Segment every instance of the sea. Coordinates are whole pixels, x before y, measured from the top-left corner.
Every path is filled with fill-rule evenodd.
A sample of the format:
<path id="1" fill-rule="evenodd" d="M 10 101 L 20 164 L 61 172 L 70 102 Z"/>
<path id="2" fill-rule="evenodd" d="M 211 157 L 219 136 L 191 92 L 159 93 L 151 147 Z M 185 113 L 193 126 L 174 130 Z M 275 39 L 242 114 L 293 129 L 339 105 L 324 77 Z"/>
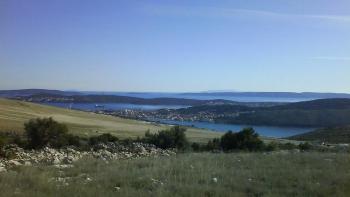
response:
<path id="1" fill-rule="evenodd" d="M 271 126 L 249 125 L 226 124 L 209 122 L 187 121 L 161 120 L 156 120 L 164 124 L 188 126 L 207 129 L 218 132 L 234 131 L 238 131 L 246 127 L 251 127 L 262 136 L 281 138 L 304 133 L 314 130 L 316 128 L 290 127 L 277 127 Z M 316 99 L 314 98 L 304 98 L 280 97 L 276 98 L 270 97 L 247 97 L 225 96 L 219 96 L 187 95 L 172 93 L 114 93 L 114 95 L 128 96 L 144 98 L 158 98 L 162 97 L 175 98 L 183 98 L 207 100 L 216 99 L 223 99 L 241 102 L 296 102 Z M 112 103 L 42 103 L 45 104 L 63 108 L 74 109 L 88 111 L 93 111 L 101 109 L 106 110 L 123 110 L 127 109 L 136 110 L 145 110 L 172 109 L 184 108 L 190 106 L 176 105 L 138 105 L 134 104 Z"/>

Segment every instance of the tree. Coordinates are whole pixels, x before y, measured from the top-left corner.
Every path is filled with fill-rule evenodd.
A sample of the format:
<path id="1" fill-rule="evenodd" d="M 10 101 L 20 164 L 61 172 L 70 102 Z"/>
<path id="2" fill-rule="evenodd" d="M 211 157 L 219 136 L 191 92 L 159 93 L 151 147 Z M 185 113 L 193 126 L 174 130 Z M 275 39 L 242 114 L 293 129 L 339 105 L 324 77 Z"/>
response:
<path id="1" fill-rule="evenodd" d="M 220 144 L 223 150 L 227 151 L 237 149 L 253 151 L 260 150 L 263 148 L 264 143 L 259 139 L 259 135 L 255 132 L 253 128 L 246 128 L 241 131 L 237 133 L 232 133 L 234 132 L 230 131 L 224 134 L 221 138 L 221 142 Z"/>
<path id="2" fill-rule="evenodd" d="M 68 130 L 67 126 L 63 124 L 59 123 L 55 121 L 51 118 L 39 118 L 35 119 L 32 119 L 28 122 L 24 124 L 25 128 L 25 131 L 28 138 L 28 145 L 32 148 L 41 148 L 45 146 L 60 147 L 68 144 L 67 136 Z"/>
<path id="3" fill-rule="evenodd" d="M 89 140 L 89 144 L 91 145 L 95 145 L 101 143 L 115 142 L 119 140 L 118 138 L 108 133 L 103 134 L 98 136 L 91 137 Z"/>
<path id="4" fill-rule="evenodd" d="M 185 134 L 186 129 L 182 127 L 178 126 L 174 126 L 168 130 L 163 130 L 161 131 L 156 134 L 151 134 L 149 131 L 145 133 L 145 142 L 153 144 L 160 148 L 166 149 L 169 148 L 185 149 L 188 145 L 188 141 Z"/>

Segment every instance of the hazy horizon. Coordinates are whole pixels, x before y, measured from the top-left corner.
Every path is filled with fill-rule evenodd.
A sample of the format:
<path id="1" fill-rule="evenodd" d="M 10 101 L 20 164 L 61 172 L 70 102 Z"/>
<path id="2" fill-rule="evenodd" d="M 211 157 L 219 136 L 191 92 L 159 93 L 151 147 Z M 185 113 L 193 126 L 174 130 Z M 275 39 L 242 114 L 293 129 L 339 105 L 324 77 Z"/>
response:
<path id="1" fill-rule="evenodd" d="M 106 91 L 98 90 L 89 90 L 69 89 L 56 89 L 36 88 L 21 88 L 17 89 L 0 89 L 0 91 L 7 91 L 28 90 L 52 90 L 56 91 L 73 92 L 86 92 L 107 93 L 149 93 L 170 94 L 176 94 L 197 93 L 295 93 L 299 94 L 306 93 L 327 94 L 350 94 L 350 93 L 342 92 L 325 92 L 305 91 L 307 92 L 301 91 L 303 92 L 297 91 L 250 91 L 230 90 L 214 90 L 194 91 L 121 91 L 115 90 L 117 91 L 111 90 L 104 90 Z"/>
<path id="2" fill-rule="evenodd" d="M 34 0 L 30 1 L 6 0 L 0 2 L 0 44 L 0 90 L 38 88 L 47 89 L 113 92 L 199 92 L 211 90 L 235 90 L 239 92 L 317 92 L 350 93 L 350 1 L 344 0 L 329 1 L 325 0 L 297 1 L 257 0 L 249 1 L 175 1 L 108 1 L 99 2 L 78 0 L 74 1 L 64 0 L 58 1 Z"/>

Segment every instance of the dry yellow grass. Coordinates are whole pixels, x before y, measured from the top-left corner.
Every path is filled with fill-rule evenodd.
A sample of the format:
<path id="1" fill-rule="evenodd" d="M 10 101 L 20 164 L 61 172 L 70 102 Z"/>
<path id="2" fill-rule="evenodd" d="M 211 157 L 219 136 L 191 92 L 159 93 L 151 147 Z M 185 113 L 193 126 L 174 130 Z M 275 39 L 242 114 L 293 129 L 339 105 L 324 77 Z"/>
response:
<path id="1" fill-rule="evenodd" d="M 98 114 L 66 109 L 43 105 L 7 99 L 0 99 L 0 131 L 6 131 L 23 132 L 23 124 L 30 119 L 40 117 L 51 117 L 60 122 L 67 124 L 71 133 L 82 135 L 95 135 L 99 133 L 109 132 L 121 138 L 143 136 L 146 130 L 150 130 L 151 132 L 155 132 L 170 127 L 166 125 L 150 123 L 142 121 L 133 120 Z M 187 135 L 191 141 L 206 141 L 211 138 L 220 137 L 222 133 L 212 132 L 202 129 L 188 128 Z"/>

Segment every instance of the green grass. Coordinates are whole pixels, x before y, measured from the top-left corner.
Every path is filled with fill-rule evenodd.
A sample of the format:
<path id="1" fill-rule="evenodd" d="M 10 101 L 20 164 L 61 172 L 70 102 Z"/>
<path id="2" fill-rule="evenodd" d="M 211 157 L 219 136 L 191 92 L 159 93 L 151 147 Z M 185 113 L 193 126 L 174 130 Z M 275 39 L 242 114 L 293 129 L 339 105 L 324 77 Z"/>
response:
<path id="1" fill-rule="evenodd" d="M 97 135 L 96 130 L 99 133 L 110 133 L 120 138 L 132 138 L 144 135 L 145 131 L 149 130 L 152 132 L 156 132 L 163 129 L 169 128 L 169 126 L 139 121 L 92 113 L 66 109 L 31 103 L 19 101 L 3 99 L 0 99 L 0 131 L 23 132 L 24 129 L 23 124 L 30 119 L 40 117 L 51 117 L 60 122 L 67 124 L 71 133 L 78 135 L 84 136 Z M 202 129 L 188 128 L 186 134 L 191 141 L 204 142 L 212 138 L 221 136 L 221 133 L 213 132 Z"/>
<path id="2" fill-rule="evenodd" d="M 82 196 L 86 197 L 91 196 L 350 196 L 350 159 L 349 154 L 342 153 L 337 154 L 312 152 L 310 153 L 275 153 L 271 154 L 253 153 L 234 153 L 230 154 L 196 153 L 181 154 L 173 157 L 151 158 L 128 160 L 117 160 L 107 164 L 103 161 L 90 159 L 77 162 L 73 168 L 60 170 L 48 166 L 36 167 L 22 167 L 10 172 L 2 173 L 0 177 L 0 190 L 2 196 Z M 69 178 L 67 187 L 54 181 L 48 181 L 55 177 Z M 217 178 L 217 183 L 213 182 L 213 178 Z M 87 177 L 91 178 L 90 182 L 86 181 Z M 121 187 L 118 191 L 114 187 Z"/>

